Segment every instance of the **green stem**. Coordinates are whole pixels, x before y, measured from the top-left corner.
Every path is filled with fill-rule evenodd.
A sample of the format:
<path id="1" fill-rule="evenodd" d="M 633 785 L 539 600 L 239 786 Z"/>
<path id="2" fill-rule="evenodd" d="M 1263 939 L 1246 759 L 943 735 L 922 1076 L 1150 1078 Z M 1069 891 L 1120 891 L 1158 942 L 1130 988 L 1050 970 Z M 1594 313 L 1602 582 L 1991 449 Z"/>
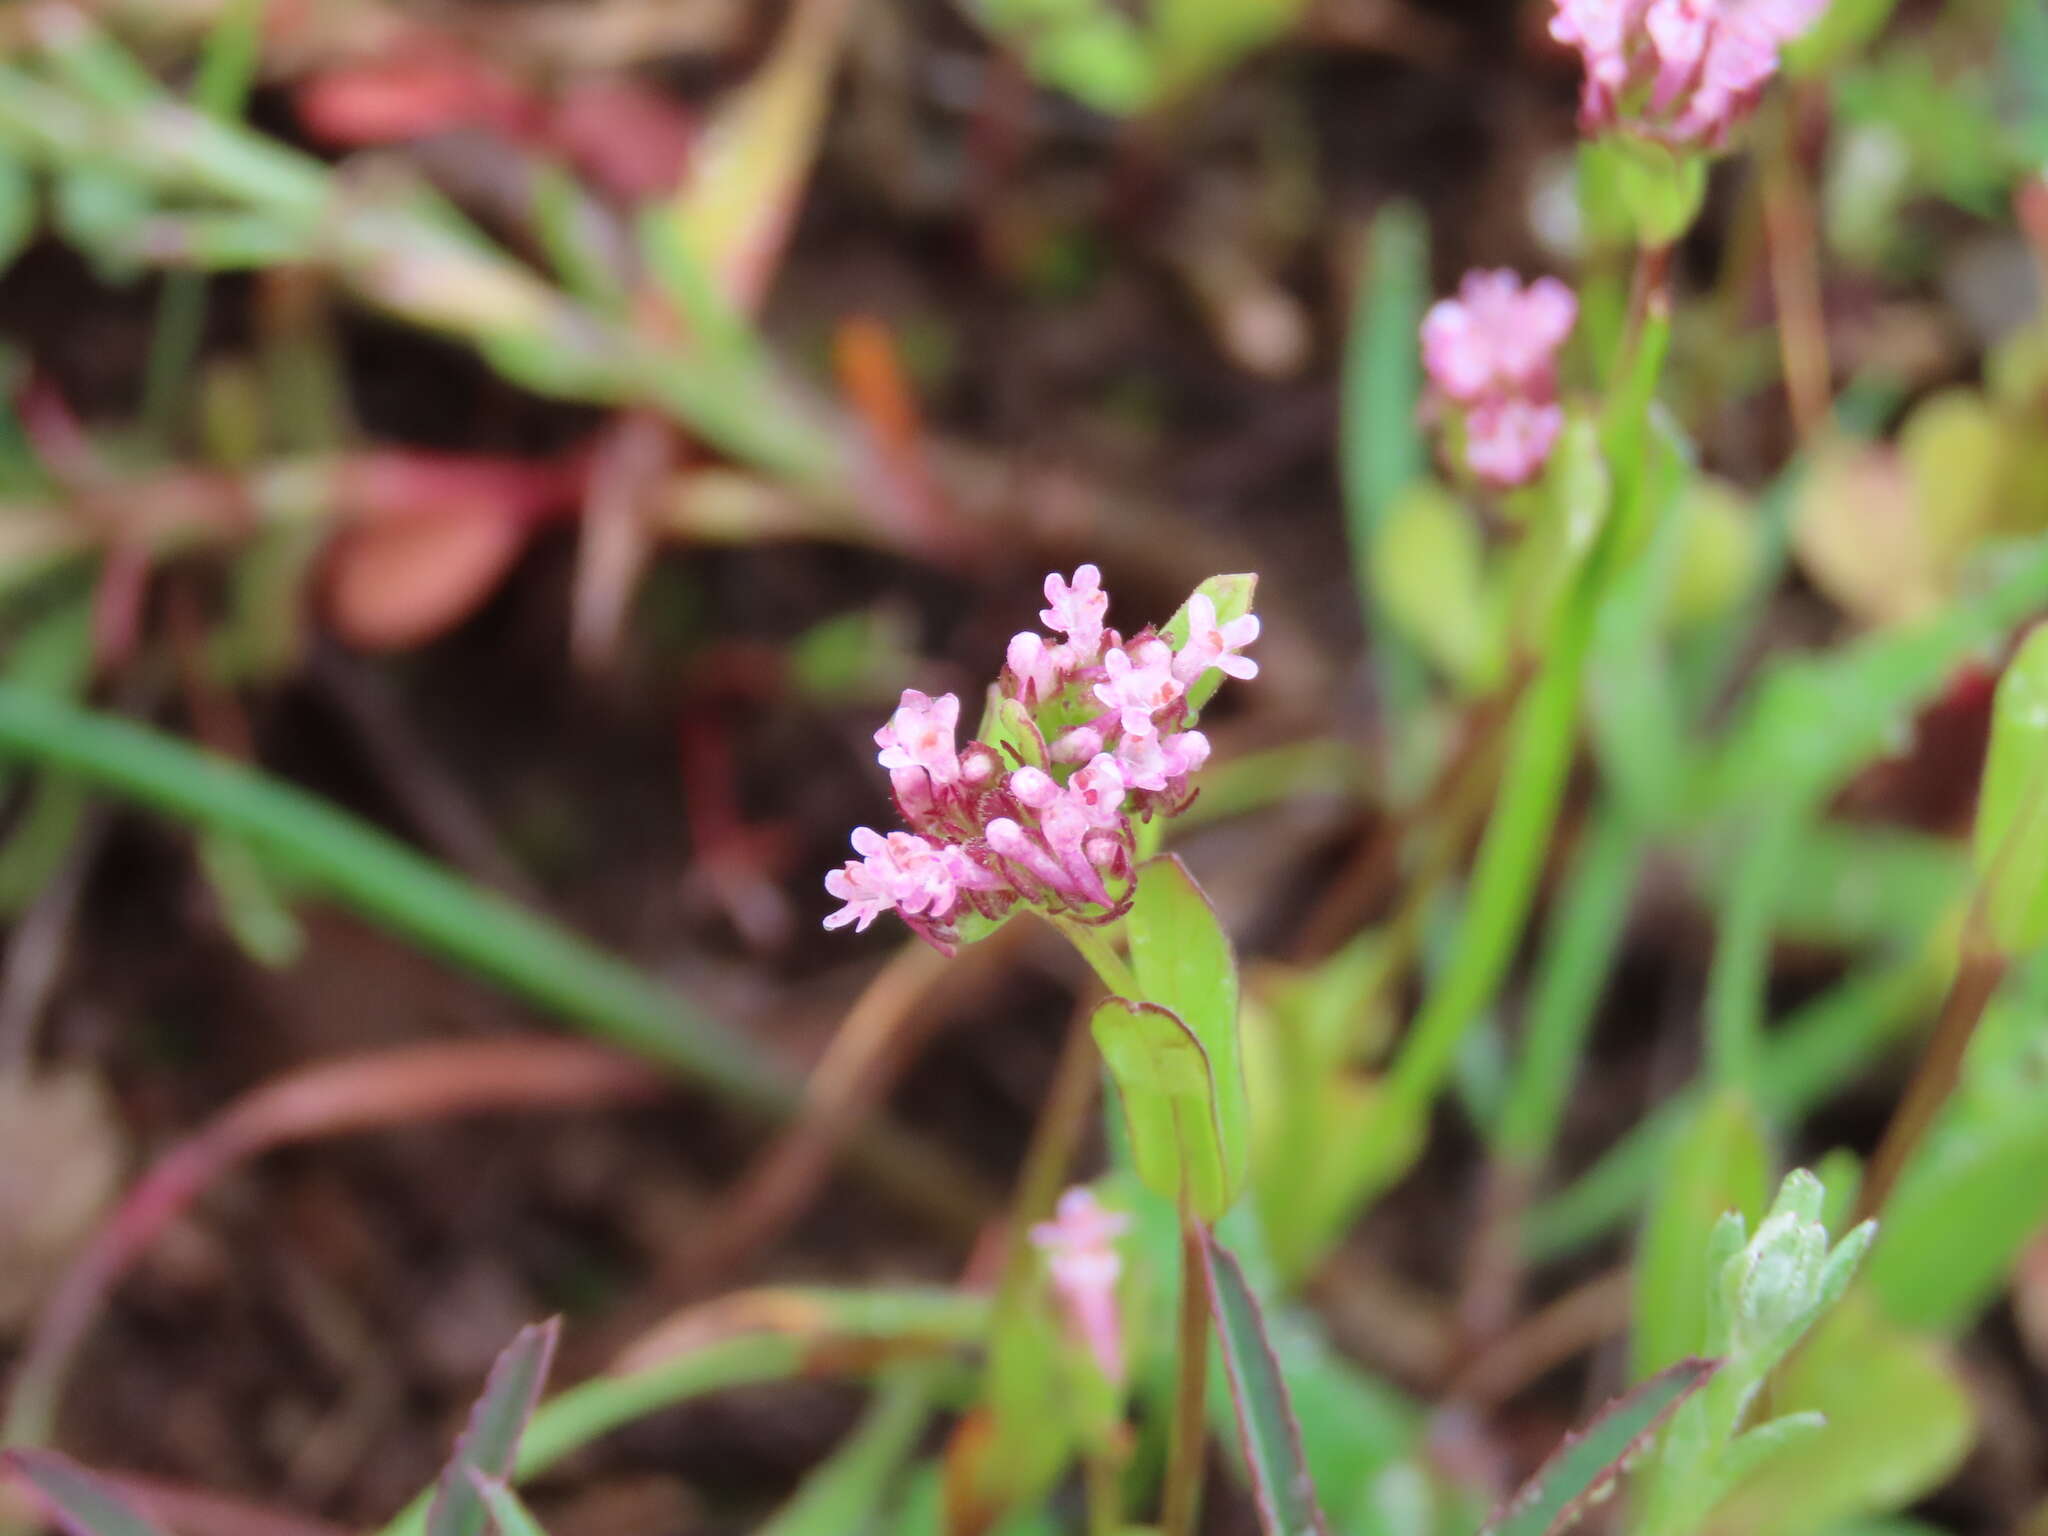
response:
<path id="1" fill-rule="evenodd" d="M 1786 800 L 1772 806 L 1752 825 L 1720 914 L 1715 952 L 1708 979 L 1705 1007 L 1707 1075 L 1712 1085 L 1755 1099 L 1766 1010 L 1773 926 L 1785 864 L 1805 814 L 1803 801 Z"/>
<path id="2" fill-rule="evenodd" d="M 1501 784 L 1474 871 L 1468 900 L 1445 968 L 1400 1049 L 1387 1080 L 1391 1125 L 1411 1125 L 1428 1109 L 1448 1077 L 1461 1039 L 1493 998 L 1520 937 L 1561 801 L 1576 741 L 1575 727 L 1593 608 L 1585 594 L 1569 603 L 1559 638 L 1515 710 Z"/>
<path id="3" fill-rule="evenodd" d="M 1600 995 L 1620 939 L 1630 893 L 1644 853 L 1641 836 L 1611 805 L 1600 810 L 1578 855 L 1551 934 L 1533 981 L 1521 1054 L 1499 1124 L 1499 1150 L 1508 1161 L 1530 1172 L 1542 1169 L 1555 1143 Z"/>
<path id="4" fill-rule="evenodd" d="M 1126 1527 L 1123 1517 L 1121 1478 L 1122 1471 L 1119 1459 L 1109 1451 L 1098 1447 L 1086 1455 L 1084 1470 L 1088 1536 L 1121 1536 Z"/>
<path id="5" fill-rule="evenodd" d="M 1135 1001 L 1144 1000 L 1135 975 L 1109 935 L 1116 930 L 1078 922 L 1050 919 L 1088 963 L 1107 991 L 1112 995 Z"/>
<path id="6" fill-rule="evenodd" d="M 1159 1536 L 1193 1536 L 1199 1516 L 1205 1466 L 1206 1403 L 1210 1313 L 1206 1269 L 1206 1243 L 1200 1224 L 1189 1212 L 1181 1212 L 1181 1293 L 1177 1344 L 1179 1369 L 1170 1429 Z"/>

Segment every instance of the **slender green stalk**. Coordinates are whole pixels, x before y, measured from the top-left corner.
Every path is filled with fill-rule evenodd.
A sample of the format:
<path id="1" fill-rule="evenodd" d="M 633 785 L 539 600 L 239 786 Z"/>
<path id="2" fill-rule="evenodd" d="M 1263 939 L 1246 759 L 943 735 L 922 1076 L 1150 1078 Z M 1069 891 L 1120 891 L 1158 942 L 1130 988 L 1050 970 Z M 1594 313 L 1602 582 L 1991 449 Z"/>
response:
<path id="1" fill-rule="evenodd" d="M 1555 1143 L 1600 995 L 1612 963 L 1643 852 L 1641 838 L 1624 817 L 1610 807 L 1597 813 L 1578 855 L 1552 933 L 1535 975 L 1520 1056 L 1499 1124 L 1499 1151 L 1509 1162 L 1529 1170 L 1541 1169 Z"/>
<path id="2" fill-rule="evenodd" d="M 1098 1447 L 1086 1454 L 1084 1472 L 1088 1536 L 1121 1536 L 1126 1528 L 1123 1511 L 1122 1488 L 1122 1470 L 1119 1458 Z"/>
<path id="3" fill-rule="evenodd" d="M 1135 1001 L 1142 1000 L 1144 995 L 1133 972 L 1109 935 L 1112 930 L 1088 924 L 1055 920 L 1055 925 L 1089 964 L 1106 989 L 1113 995 Z"/>
<path id="4" fill-rule="evenodd" d="M 1511 727 L 1501 786 L 1478 857 L 1464 913 L 1442 974 L 1397 1054 L 1387 1081 L 1391 1125 L 1408 1124 L 1428 1109 L 1446 1080 L 1466 1031 L 1492 1000 L 1519 940 L 1556 819 L 1576 742 L 1576 722 L 1593 609 L 1583 598 L 1569 605 L 1558 640 L 1517 706 Z"/>
<path id="5" fill-rule="evenodd" d="M 191 373 L 199 351 L 205 323 L 207 279 L 202 272 L 174 271 L 166 274 L 158 305 L 156 325 L 146 368 L 141 420 L 144 439 L 163 451 L 174 431 L 179 411 L 189 398 Z M 259 63 L 262 14 L 267 0 L 231 0 L 215 23 L 201 57 L 193 92 L 194 105 L 211 117 L 225 121 L 242 115 Z"/>
<path id="6" fill-rule="evenodd" d="M 1765 1019 L 1773 927 L 1784 869 L 1805 814 L 1804 800 L 1790 799 L 1768 807 L 1752 825 L 1719 915 L 1716 948 L 1706 990 L 1706 1056 L 1708 1077 L 1715 1086 L 1755 1099 Z"/>
<path id="7" fill-rule="evenodd" d="M 1206 1242 L 1200 1225 L 1191 1214 L 1182 1211 L 1181 1290 L 1177 1350 L 1179 1367 L 1170 1429 L 1159 1536 L 1193 1536 L 1199 1516 L 1206 1457 L 1206 1408 L 1210 1312 L 1206 1267 Z"/>

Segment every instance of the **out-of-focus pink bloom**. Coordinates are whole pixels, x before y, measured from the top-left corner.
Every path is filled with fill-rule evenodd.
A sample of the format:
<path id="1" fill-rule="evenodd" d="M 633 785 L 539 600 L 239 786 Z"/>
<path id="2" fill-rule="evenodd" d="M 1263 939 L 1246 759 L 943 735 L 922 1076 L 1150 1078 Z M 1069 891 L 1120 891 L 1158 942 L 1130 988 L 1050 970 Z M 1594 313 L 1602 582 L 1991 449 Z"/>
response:
<path id="1" fill-rule="evenodd" d="M 1429 309 L 1421 329 L 1423 362 L 1433 384 L 1446 398 L 1468 405 L 1485 398 L 1512 393 L 1548 393 L 1553 386 L 1556 356 L 1577 320 L 1577 301 L 1569 289 L 1554 277 L 1541 277 L 1524 287 L 1515 272 L 1503 269 L 1467 273 L 1455 298 L 1441 300 Z"/>
<path id="2" fill-rule="evenodd" d="M 1107 709 L 1116 712 L 1122 730 L 1131 735 L 1147 735 L 1155 728 L 1152 716 L 1176 703 L 1186 690 L 1173 673 L 1171 649 L 1158 643 L 1149 647 L 1109 650 L 1102 659 L 1106 680 L 1096 685 L 1094 695 Z"/>
<path id="3" fill-rule="evenodd" d="M 1456 298 L 1440 301 L 1429 310 L 1421 329 L 1422 358 L 1438 396 L 1464 409 L 1467 466 L 1483 481 L 1500 489 L 1526 484 L 1542 470 L 1562 426 L 1562 412 L 1556 403 L 1558 354 L 1576 322 L 1578 301 L 1556 278 L 1542 277 L 1526 286 L 1509 270 L 1468 272 Z M 1613 17 L 1596 6 L 1571 6 L 1578 28 L 1604 27 Z"/>
<path id="4" fill-rule="evenodd" d="M 1206 594 L 1198 592 L 1189 599 L 1189 640 L 1174 657 L 1170 669 L 1174 678 L 1185 687 L 1191 685 L 1212 666 L 1237 679 L 1248 680 L 1258 676 L 1258 663 L 1237 653 L 1258 639 L 1261 625 L 1257 615 L 1245 614 L 1219 625 L 1214 603 Z"/>
<path id="5" fill-rule="evenodd" d="M 1562 407 L 1515 398 L 1479 403 L 1466 416 L 1466 460 L 1476 476 L 1495 487 L 1510 488 L 1528 483 L 1541 472 L 1563 427 Z"/>
<path id="6" fill-rule="evenodd" d="M 879 765 L 892 770 L 921 768 L 929 775 L 932 784 L 942 789 L 959 778 L 960 764 L 954 742 L 960 707 L 959 698 L 949 693 L 934 699 L 917 690 L 904 690 L 889 723 L 875 733 Z"/>
<path id="7" fill-rule="evenodd" d="M 1720 147 L 1778 69 L 1782 49 L 1809 31 L 1828 7 L 1829 0 L 1557 0 L 1550 33 L 1579 53 L 1585 70 L 1580 123 L 1589 134 L 1617 128 L 1679 147 L 1713 149 Z"/>
<path id="8" fill-rule="evenodd" d="M 1116 1299 L 1123 1263 L 1115 1245 L 1128 1226 L 1128 1217 L 1102 1208 L 1089 1188 L 1075 1185 L 1059 1198 L 1054 1219 L 1031 1228 L 1031 1240 L 1044 1256 L 1056 1301 L 1069 1332 L 1089 1353 L 1108 1382 L 1121 1386 L 1125 1371 L 1121 1322 Z"/>
<path id="9" fill-rule="evenodd" d="M 1099 651 L 1108 605 L 1108 597 L 1101 587 L 1099 568 L 1090 562 L 1077 568 L 1070 583 L 1055 573 L 1046 576 L 1044 592 L 1048 605 L 1039 616 L 1047 627 L 1065 635 L 1075 664 L 1086 665 L 1094 660 Z"/>
<path id="10" fill-rule="evenodd" d="M 863 826 L 854 830 L 850 842 L 862 859 L 850 861 L 825 877 L 827 891 L 846 905 L 825 919 L 826 928 L 837 928 L 852 922 L 860 932 L 885 910 L 896 910 L 909 916 L 944 919 L 954 906 L 959 865 L 937 846 L 914 834 L 897 830 L 885 836 Z"/>

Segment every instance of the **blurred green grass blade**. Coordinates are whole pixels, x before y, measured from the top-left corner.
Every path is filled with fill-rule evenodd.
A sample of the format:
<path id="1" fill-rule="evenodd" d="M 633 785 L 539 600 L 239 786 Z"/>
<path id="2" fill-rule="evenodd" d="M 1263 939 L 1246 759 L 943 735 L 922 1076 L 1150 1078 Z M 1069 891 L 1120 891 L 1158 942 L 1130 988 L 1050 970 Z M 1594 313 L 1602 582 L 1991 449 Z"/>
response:
<path id="1" fill-rule="evenodd" d="M 561 1327 L 559 1318 L 524 1328 L 498 1356 L 451 1457 L 439 1477 L 426 1520 L 427 1536 L 482 1536 L 492 1519 L 475 1477 L 502 1479 L 511 1471 L 523 1433 L 536 1410 L 558 1345 Z"/>
<path id="2" fill-rule="evenodd" d="M 1547 1462 L 1484 1527 L 1480 1536 L 1547 1536 L 1571 1528 L 1614 1486 L 1626 1464 L 1671 1413 L 1709 1380 L 1718 1363 L 1690 1358 L 1677 1363 L 1606 1406 L 1586 1428 L 1569 1435 Z"/>
<path id="3" fill-rule="evenodd" d="M 162 1536 L 161 1532 L 106 1481 L 61 1455 L 47 1450 L 22 1450 L 0 1453 L 0 1470 L 11 1470 L 33 1489 L 69 1536 Z"/>
<path id="4" fill-rule="evenodd" d="M 1740 839 L 1734 870 L 1716 911 L 1716 933 L 1704 1004 L 1705 1064 L 1708 1076 L 1718 1088 L 1746 1097 L 1755 1094 L 1765 1022 L 1771 955 L 1782 886 L 1804 823 L 1811 819 L 1810 807 L 1797 800 L 1772 800 L 1733 836 Z"/>
<path id="5" fill-rule="evenodd" d="M 1763 1216 L 1775 1164 L 1754 1106 L 1740 1097 L 1719 1093 L 1701 1102 L 1668 1146 L 1635 1257 L 1632 1356 L 1634 1374 L 1644 1379 L 1699 1351 L 1706 1344 L 1708 1254 L 1717 1220 L 1727 1211 L 1740 1211 L 1753 1225 Z"/>
<path id="6" fill-rule="evenodd" d="M 1765 1043 L 1758 1090 L 1764 1110 L 1774 1123 L 1791 1123 L 1844 1086 L 1886 1047 L 1904 1035 L 1938 999 L 1947 981 L 1946 964 L 1923 954 L 1902 962 L 1889 960 L 1858 971 L 1796 1012 Z M 1630 1220 L 1655 1181 L 1670 1143 L 1699 1101 L 1696 1090 L 1662 1102 L 1567 1188 L 1533 1207 L 1524 1225 L 1524 1247 L 1532 1262 L 1548 1262 L 1587 1246 Z"/>
<path id="7" fill-rule="evenodd" d="M 1554 1146 L 1600 999 L 1619 944 L 1644 851 L 1642 839 L 1617 810 L 1604 806 L 1592 819 L 1591 828 L 1577 853 L 1533 979 L 1519 1059 L 1499 1125 L 1498 1143 L 1502 1156 L 1523 1169 L 1541 1168 Z"/>
<path id="8" fill-rule="evenodd" d="M 756 1532 L 756 1536 L 856 1536 L 863 1532 L 876 1532 L 881 1509 L 931 1419 L 935 1373 L 930 1366 L 903 1367 L 880 1384 L 873 1406 L 857 1427 L 825 1463 L 809 1474 L 795 1496 Z"/>
<path id="9" fill-rule="evenodd" d="M 494 894 L 472 887 L 395 840 L 296 788 L 131 723 L 81 709 L 12 683 L 0 683 L 0 754 L 70 774 L 187 822 L 238 838 L 281 869 L 425 947 L 487 976 L 532 1002 L 758 1109 L 783 1109 L 792 1102 L 793 1086 L 748 1046 L 622 961 Z"/>
<path id="10" fill-rule="evenodd" d="M 215 20 L 199 62 L 191 95 L 199 109 L 217 118 L 236 118 L 244 111 L 255 80 L 260 61 L 262 29 L 266 0 L 228 0 Z"/>
<path id="11" fill-rule="evenodd" d="M 1204 1235 L 1208 1287 L 1242 1451 L 1262 1529 L 1269 1536 L 1321 1536 L 1329 1530 L 1317 1504 L 1285 1378 L 1268 1336 L 1262 1311 L 1236 1258 L 1209 1233 Z"/>
<path id="12" fill-rule="evenodd" d="M 1419 331 L 1429 287 L 1428 225 L 1414 204 L 1392 202 L 1377 214 L 1368 233 L 1364 266 L 1344 358 L 1339 453 L 1355 585 L 1372 646 L 1389 739 L 1398 749 L 1403 726 L 1423 698 L 1425 683 L 1420 657 L 1382 622 L 1373 599 L 1372 550 L 1390 511 L 1426 468 L 1417 414 L 1421 387 Z"/>

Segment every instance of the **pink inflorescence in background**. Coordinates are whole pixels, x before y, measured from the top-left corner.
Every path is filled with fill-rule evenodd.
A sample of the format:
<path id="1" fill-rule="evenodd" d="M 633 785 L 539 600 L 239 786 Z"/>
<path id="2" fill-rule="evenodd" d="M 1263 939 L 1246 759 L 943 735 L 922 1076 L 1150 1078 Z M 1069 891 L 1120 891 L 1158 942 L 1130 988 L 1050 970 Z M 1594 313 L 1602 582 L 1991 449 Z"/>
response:
<path id="1" fill-rule="evenodd" d="M 1542 277 L 1525 286 L 1513 271 L 1469 271 L 1455 298 L 1441 300 L 1428 311 L 1421 328 L 1422 357 L 1436 395 L 1464 412 L 1467 465 L 1483 481 L 1504 488 L 1526 484 L 1541 471 L 1563 426 L 1563 412 L 1557 401 L 1556 357 L 1576 322 L 1577 302 L 1570 290 L 1556 278 Z"/>
<path id="2" fill-rule="evenodd" d="M 1136 855 L 1135 823 L 1182 810 L 1194 795 L 1188 779 L 1209 757 L 1209 741 L 1194 726 L 1188 691 L 1212 669 L 1237 678 L 1255 677 L 1258 665 L 1240 653 L 1259 636 L 1259 620 L 1249 613 L 1221 621 L 1211 598 L 1199 591 L 1187 603 L 1188 633 L 1178 646 L 1149 626 L 1128 640 L 1106 626 L 1108 603 L 1097 567 L 1083 564 L 1069 580 L 1049 574 L 1041 619 L 1055 635 L 1026 632 L 1013 637 L 994 697 L 1004 713 L 999 745 L 976 739 L 959 744 L 960 699 L 908 690 L 875 739 L 898 809 L 909 829 L 882 834 L 863 826 L 851 835 L 857 857 L 826 876 L 827 891 L 843 903 L 824 925 L 865 927 L 892 909 L 921 936 L 944 950 L 955 945 L 963 912 L 997 921 L 1020 903 L 1097 922 L 1124 911 Z"/>
<path id="3" fill-rule="evenodd" d="M 1825 11 L 1830 0 L 1557 0 L 1550 33 L 1580 54 L 1585 70 L 1581 102 L 1581 127 L 1590 135 L 1616 129 L 1688 149 L 1719 149 L 1735 124 L 1747 115 L 1778 68 L 1782 49 L 1809 31 Z"/>
<path id="4" fill-rule="evenodd" d="M 1128 1217 L 1104 1208 L 1087 1186 L 1073 1186 L 1060 1197 L 1054 1219 L 1031 1228 L 1031 1240 L 1044 1256 L 1056 1301 L 1070 1334 L 1087 1349 L 1106 1379 L 1121 1385 L 1125 1369 L 1117 1291 L 1123 1265 L 1115 1244 L 1128 1226 Z"/>

